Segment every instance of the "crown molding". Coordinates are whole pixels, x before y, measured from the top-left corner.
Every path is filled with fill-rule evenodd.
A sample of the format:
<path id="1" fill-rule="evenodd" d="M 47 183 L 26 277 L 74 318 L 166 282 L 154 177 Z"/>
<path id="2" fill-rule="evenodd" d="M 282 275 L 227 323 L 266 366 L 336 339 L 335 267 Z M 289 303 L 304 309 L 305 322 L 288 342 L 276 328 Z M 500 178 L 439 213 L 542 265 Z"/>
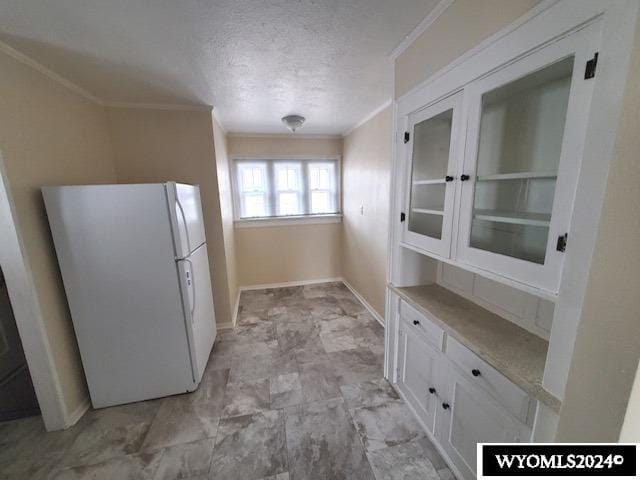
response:
<path id="1" fill-rule="evenodd" d="M 173 104 L 151 103 L 123 102 L 117 102 L 105 101 L 102 102 L 103 106 L 110 108 L 133 109 L 169 110 L 174 111 L 191 111 L 212 112 L 213 107 L 209 105 L 191 105 Z"/>
<path id="2" fill-rule="evenodd" d="M 384 110 L 392 104 L 392 99 L 389 99 L 381 105 L 375 109 L 355 125 L 349 129 L 345 131 L 342 135 L 343 138 L 347 137 L 357 129 L 366 123 Z"/>
<path id="3" fill-rule="evenodd" d="M 85 89 L 24 54 L 15 49 L 4 42 L 0 41 L 0 51 L 6 54 L 21 63 L 33 69 L 66 88 L 86 99 L 102 107 L 119 108 L 144 109 L 167 110 L 198 111 L 204 111 L 211 112 L 213 107 L 209 105 L 192 105 L 170 104 L 150 103 L 118 102 L 106 101 L 94 95 Z"/>
<path id="4" fill-rule="evenodd" d="M 226 130 L 221 121 L 217 113 L 217 109 L 216 108 L 212 108 L 212 115 L 215 121 L 221 130 L 223 134 L 223 135 L 227 136 L 228 134 L 227 130 Z"/>
<path id="5" fill-rule="evenodd" d="M 388 56 L 393 60 L 397 59 L 412 43 L 434 23 L 455 0 L 440 0 L 431 11 L 396 47 Z"/>
<path id="6" fill-rule="evenodd" d="M 98 105 L 104 105 L 103 101 L 97 97 L 81 87 L 27 56 L 0 40 L 0 51 L 6 54 L 21 63 L 37 71 L 47 77 L 86 99 Z"/>
<path id="7" fill-rule="evenodd" d="M 343 138 L 341 134 L 280 134 L 258 133 L 229 132 L 226 136 L 234 138 L 263 138 L 286 139 L 314 139 L 318 140 L 339 139 Z"/>

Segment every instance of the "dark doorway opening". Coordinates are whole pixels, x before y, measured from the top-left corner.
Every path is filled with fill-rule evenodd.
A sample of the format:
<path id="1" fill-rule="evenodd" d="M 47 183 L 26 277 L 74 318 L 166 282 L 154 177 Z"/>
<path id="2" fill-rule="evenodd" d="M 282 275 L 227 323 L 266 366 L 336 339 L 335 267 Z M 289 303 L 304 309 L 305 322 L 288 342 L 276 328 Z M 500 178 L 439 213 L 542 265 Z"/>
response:
<path id="1" fill-rule="evenodd" d="M 0 267 L 0 422 L 39 414 L 40 412 L 35 392 L 29 371 L 13 313 L 4 276 Z"/>

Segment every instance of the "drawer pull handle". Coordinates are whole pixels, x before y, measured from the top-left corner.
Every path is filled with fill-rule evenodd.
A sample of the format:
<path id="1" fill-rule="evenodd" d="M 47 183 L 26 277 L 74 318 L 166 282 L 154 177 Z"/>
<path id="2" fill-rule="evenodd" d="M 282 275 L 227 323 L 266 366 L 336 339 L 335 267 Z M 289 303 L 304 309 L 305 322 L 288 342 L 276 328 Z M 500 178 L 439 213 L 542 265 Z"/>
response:
<path id="1" fill-rule="evenodd" d="M 477 377 L 481 375 L 481 372 L 477 369 L 472 369 L 472 371 L 471 372 L 474 377 Z"/>
<path id="2" fill-rule="evenodd" d="M 418 325 L 421 323 L 417 320 L 413 320 L 413 325 Z"/>
<path id="3" fill-rule="evenodd" d="M 446 410 L 450 408 L 450 405 L 447 403 L 442 403 L 442 408 Z"/>
<path id="4" fill-rule="evenodd" d="M 436 393 L 436 389 L 432 387 L 431 386 L 428 390 L 430 394 L 434 394 Z"/>

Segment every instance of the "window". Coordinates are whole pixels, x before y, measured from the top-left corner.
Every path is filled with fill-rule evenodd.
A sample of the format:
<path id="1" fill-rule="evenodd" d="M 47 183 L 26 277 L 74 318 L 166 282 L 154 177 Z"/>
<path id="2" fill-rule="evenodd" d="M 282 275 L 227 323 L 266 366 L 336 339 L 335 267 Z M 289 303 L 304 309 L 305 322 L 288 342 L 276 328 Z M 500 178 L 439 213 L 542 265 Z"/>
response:
<path id="1" fill-rule="evenodd" d="M 305 216 L 315 215 L 338 214 L 340 209 L 339 198 L 339 164 L 337 159 L 235 159 L 236 217 L 240 219 Z"/>

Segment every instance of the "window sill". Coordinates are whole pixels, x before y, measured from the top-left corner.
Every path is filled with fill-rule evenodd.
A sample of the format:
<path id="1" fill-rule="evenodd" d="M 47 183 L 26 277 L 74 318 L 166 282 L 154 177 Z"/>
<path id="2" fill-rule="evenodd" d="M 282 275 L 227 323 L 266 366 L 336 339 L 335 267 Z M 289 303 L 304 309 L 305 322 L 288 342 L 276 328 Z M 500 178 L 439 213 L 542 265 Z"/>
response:
<path id="1" fill-rule="evenodd" d="M 343 214 L 328 214 L 326 215 L 312 215 L 289 217 L 279 217 L 259 218 L 234 220 L 234 228 L 278 227 L 281 226 L 294 226 L 303 225 L 322 224 L 341 223 Z"/>

